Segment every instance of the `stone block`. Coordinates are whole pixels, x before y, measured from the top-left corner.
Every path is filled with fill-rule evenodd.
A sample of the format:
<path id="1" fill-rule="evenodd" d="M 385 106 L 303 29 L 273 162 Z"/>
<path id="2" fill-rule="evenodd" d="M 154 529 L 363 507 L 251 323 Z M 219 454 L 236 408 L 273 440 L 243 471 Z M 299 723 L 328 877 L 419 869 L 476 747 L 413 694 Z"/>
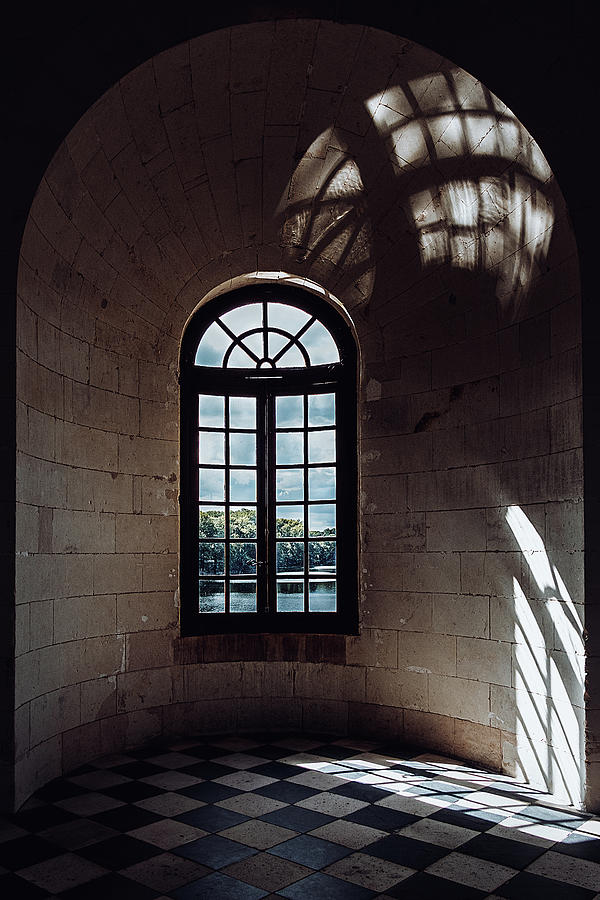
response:
<path id="1" fill-rule="evenodd" d="M 83 724 L 107 717 L 114 716 L 116 712 L 116 698 L 117 680 L 115 675 L 102 677 L 81 683 L 79 687 L 81 691 L 81 720 Z"/>
<path id="2" fill-rule="evenodd" d="M 376 668 L 378 669 L 366 669 L 366 702 L 377 705 L 418 709 L 425 709 L 427 705 L 427 675 L 423 673 Z"/>
<path id="3" fill-rule="evenodd" d="M 479 509 L 469 509 L 467 510 L 451 510 L 439 512 L 431 511 L 426 513 L 427 545 L 427 551 L 439 551 L 486 550 L 486 525 L 485 510 Z"/>
<path id="4" fill-rule="evenodd" d="M 446 753 L 454 751 L 454 734 L 457 721 L 449 716 L 420 710 L 406 709 L 404 713 L 404 737 L 407 742 L 431 750 Z"/>
<path id="5" fill-rule="evenodd" d="M 165 629 L 173 627 L 178 623 L 178 607 L 174 604 L 173 593 L 157 592 L 155 593 L 134 593 L 118 595 L 116 601 L 116 626 L 118 632 L 133 632 Z"/>
<path id="6" fill-rule="evenodd" d="M 485 596 L 476 596 L 457 594 L 436 594 L 433 598 L 433 631 L 441 634 L 452 635 L 460 635 L 485 638 L 489 636 L 489 598 Z"/>
<path id="7" fill-rule="evenodd" d="M 397 667 L 397 649 L 398 637 L 396 631 L 371 628 L 363 628 L 359 636 L 349 636 L 346 640 L 346 664 L 372 667 L 381 666 L 392 669 Z"/>
<path id="8" fill-rule="evenodd" d="M 54 642 L 59 643 L 104 635 L 114 634 L 116 618 L 116 599 L 113 594 L 82 597 L 77 597 L 58 599 L 54 602 Z"/>
<path id="9" fill-rule="evenodd" d="M 302 731 L 343 735 L 347 733 L 348 721 L 348 703 L 344 701 L 303 699 L 302 704 Z"/>
<path id="10" fill-rule="evenodd" d="M 497 772 L 503 771 L 502 747 L 502 733 L 499 728 L 492 727 L 462 720 L 456 720 L 454 736 L 454 756 L 478 763 Z"/>
<path id="11" fill-rule="evenodd" d="M 489 723 L 489 687 L 487 683 L 461 678 L 442 676 L 432 674 L 427 677 L 429 681 L 429 711 L 436 713 L 485 725 Z"/>
<path id="12" fill-rule="evenodd" d="M 80 690 L 79 685 L 72 685 L 39 696 L 31 701 L 31 746 L 35 746 L 56 734 L 60 734 L 80 724 L 81 713 L 80 704 Z"/>
<path id="13" fill-rule="evenodd" d="M 173 701 L 173 670 L 169 668 L 159 668 L 151 670 L 144 670 L 122 673 L 117 676 L 117 712 L 129 712 L 140 709 L 145 709 L 168 704 Z"/>
<path id="14" fill-rule="evenodd" d="M 115 518 L 113 514 L 82 511 L 56 509 L 53 514 L 52 531 L 52 548 L 54 553 L 112 553 L 115 549 Z"/>
<path id="15" fill-rule="evenodd" d="M 98 554 L 93 556 L 93 593 L 98 594 L 138 592 L 142 589 L 142 567 L 143 559 L 140 553 L 120 553 L 118 554 Z"/>
<path id="16" fill-rule="evenodd" d="M 457 667 L 456 672 L 460 677 L 507 686 L 511 686 L 511 674 L 512 644 L 494 640 L 465 637 L 457 637 Z"/>
<path id="17" fill-rule="evenodd" d="M 368 590 L 363 603 L 362 614 L 362 624 L 366 627 L 394 630 L 429 631 L 432 626 L 432 598 L 430 594 L 395 591 Z"/>
<path id="18" fill-rule="evenodd" d="M 334 700 L 353 700 L 360 701 L 364 699 L 365 685 L 365 669 L 361 667 L 349 667 L 332 665 L 325 663 L 305 663 L 299 665 L 295 677 L 295 696 L 313 699 Z"/>
<path id="19" fill-rule="evenodd" d="M 457 639 L 453 636 L 437 634 L 413 633 L 408 631 L 398 632 L 398 670 L 428 674 L 432 672 L 441 675 L 457 675 Z"/>
<path id="20" fill-rule="evenodd" d="M 219 700 L 241 697 L 242 687 L 241 681 L 242 675 L 241 662 L 197 664 L 185 667 L 184 678 L 185 697 L 188 701 L 205 700 Z"/>

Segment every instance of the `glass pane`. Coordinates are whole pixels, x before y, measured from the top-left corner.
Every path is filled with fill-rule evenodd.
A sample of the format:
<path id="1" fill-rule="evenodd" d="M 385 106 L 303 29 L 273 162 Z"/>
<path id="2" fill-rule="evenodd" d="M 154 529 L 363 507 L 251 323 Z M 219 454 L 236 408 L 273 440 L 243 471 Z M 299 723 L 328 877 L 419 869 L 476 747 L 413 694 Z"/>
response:
<path id="1" fill-rule="evenodd" d="M 224 469 L 211 469 L 199 468 L 199 500 L 208 501 L 223 502 L 225 498 L 225 474 Z"/>
<path id="2" fill-rule="evenodd" d="M 249 330 L 262 327 L 262 303 L 253 303 L 237 307 L 220 316 L 220 318 L 234 334 L 238 336 Z"/>
<path id="3" fill-rule="evenodd" d="M 224 427 L 224 397 L 220 396 L 203 395 L 199 395 L 199 425 L 202 427 Z"/>
<path id="4" fill-rule="evenodd" d="M 248 501 L 256 501 L 256 470 L 230 469 L 230 500 L 233 502 Z"/>
<path id="5" fill-rule="evenodd" d="M 224 433 L 206 432 L 201 431 L 199 435 L 199 461 L 203 464 L 217 464 L 224 465 L 225 461 L 224 446 Z"/>
<path id="6" fill-rule="evenodd" d="M 256 574 L 256 543 L 240 543 L 232 542 L 230 545 L 230 574 L 234 575 L 251 574 Z"/>
<path id="7" fill-rule="evenodd" d="M 264 333 L 261 331 L 248 335 L 243 339 L 242 344 L 249 349 L 261 360 L 265 354 L 264 349 Z"/>
<path id="8" fill-rule="evenodd" d="M 230 464 L 235 465 L 256 465 L 256 439 L 255 434 L 239 433 L 230 433 Z"/>
<path id="9" fill-rule="evenodd" d="M 256 538 L 257 534 L 256 530 L 257 526 L 257 512 L 255 507 L 250 508 L 244 507 L 230 507 L 230 538 Z"/>
<path id="10" fill-rule="evenodd" d="M 306 367 L 306 362 L 304 357 L 299 349 L 296 345 L 292 345 L 277 361 L 276 365 L 279 367 Z"/>
<path id="11" fill-rule="evenodd" d="M 309 612 L 336 612 L 336 581 L 309 581 Z"/>
<path id="12" fill-rule="evenodd" d="M 335 425 L 335 394 L 334 393 L 322 394 L 310 395 L 308 399 L 308 422 L 309 426 L 330 425 Z"/>
<path id="13" fill-rule="evenodd" d="M 222 366 L 225 352 L 231 343 L 231 339 L 217 322 L 213 322 L 205 332 L 200 341 L 195 356 L 195 365 L 202 366 Z"/>
<path id="14" fill-rule="evenodd" d="M 331 462 L 335 462 L 336 456 L 335 438 L 336 436 L 335 429 L 308 433 L 308 463 Z"/>
<path id="15" fill-rule="evenodd" d="M 256 397 L 230 397 L 229 404 L 230 428 L 253 429 L 256 427 Z"/>
<path id="16" fill-rule="evenodd" d="M 335 499 L 336 493 L 336 471 L 334 467 L 318 467 L 320 468 L 309 469 L 309 499 L 314 500 Z"/>
<path id="17" fill-rule="evenodd" d="M 279 574 L 292 575 L 302 575 L 304 571 L 304 544 L 300 541 L 277 541 L 276 553 L 277 571 Z"/>
<path id="18" fill-rule="evenodd" d="M 230 354 L 227 365 L 234 368 L 252 368 L 256 367 L 257 363 L 240 345 L 236 345 Z"/>
<path id="19" fill-rule="evenodd" d="M 276 428 L 295 427 L 303 427 L 304 423 L 304 416 L 303 395 L 296 395 L 292 396 L 281 396 L 276 398 Z"/>
<path id="20" fill-rule="evenodd" d="M 267 303 L 267 314 L 269 327 L 280 328 L 295 335 L 299 329 L 310 319 L 310 315 L 304 311 L 292 306 L 286 304 L 272 303 Z"/>
<path id="21" fill-rule="evenodd" d="M 335 504 L 320 504 L 309 506 L 308 513 L 309 536 L 317 536 L 321 535 L 334 536 L 336 532 L 336 508 Z"/>
<path id="22" fill-rule="evenodd" d="M 225 510 L 224 506 L 205 507 L 203 505 L 199 510 L 199 538 L 204 539 L 225 538 Z"/>
<path id="23" fill-rule="evenodd" d="M 277 506 L 276 533 L 276 537 L 303 537 L 304 527 L 304 507 L 300 505 L 292 506 Z"/>
<path id="24" fill-rule="evenodd" d="M 201 541 L 199 544 L 199 575 L 217 575 L 224 574 L 225 570 L 225 546 L 224 542 L 209 542 Z"/>
<path id="25" fill-rule="evenodd" d="M 199 613 L 225 613 L 225 605 L 224 581 L 199 579 Z"/>
<path id="26" fill-rule="evenodd" d="M 304 609 L 304 586 L 303 581 L 277 580 L 277 612 L 302 612 Z"/>
<path id="27" fill-rule="evenodd" d="M 315 573 L 334 574 L 336 569 L 336 541 L 309 541 L 309 572 Z"/>
<path id="28" fill-rule="evenodd" d="M 304 451 L 303 431 L 298 433 L 278 433 L 276 436 L 276 461 L 278 465 L 303 464 Z"/>
<path id="29" fill-rule="evenodd" d="M 303 500 L 304 496 L 304 488 L 303 469 L 279 469 L 276 473 L 276 500 L 281 501 L 288 501 Z"/>
<path id="30" fill-rule="evenodd" d="M 257 612 L 256 589 L 256 581 L 230 581 L 230 612 Z"/>
<path id="31" fill-rule="evenodd" d="M 273 331 L 268 331 L 268 345 L 269 355 L 272 359 L 289 341 L 289 337 L 283 335 Z"/>
<path id="32" fill-rule="evenodd" d="M 315 321 L 300 338 L 302 343 L 309 353 L 311 365 L 316 365 L 339 362 L 339 352 L 336 344 L 328 330 L 320 323 L 320 322 Z"/>

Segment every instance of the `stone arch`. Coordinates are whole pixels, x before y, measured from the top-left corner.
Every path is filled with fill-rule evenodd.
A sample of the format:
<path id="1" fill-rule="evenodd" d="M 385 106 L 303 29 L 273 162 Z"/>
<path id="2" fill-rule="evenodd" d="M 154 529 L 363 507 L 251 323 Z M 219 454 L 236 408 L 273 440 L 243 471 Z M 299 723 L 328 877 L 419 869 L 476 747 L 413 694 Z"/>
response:
<path id="1" fill-rule="evenodd" d="M 585 780 L 582 666 L 580 345 L 577 255 L 562 196 L 538 146 L 506 106 L 471 75 L 419 45 L 377 29 L 312 20 L 285 20 L 232 27 L 175 46 L 138 67 L 102 96 L 69 133 L 50 164 L 32 203 L 21 250 L 18 293 L 18 445 L 17 512 L 16 803 L 53 776 L 95 756 L 166 734 L 279 726 L 382 733 L 418 742 L 524 776 L 579 804 Z M 180 639 L 177 624 L 177 357 L 183 326 L 202 298 L 224 283 L 265 270 L 309 279 L 339 298 L 356 329 L 363 361 L 361 389 L 362 597 L 360 635 Z"/>

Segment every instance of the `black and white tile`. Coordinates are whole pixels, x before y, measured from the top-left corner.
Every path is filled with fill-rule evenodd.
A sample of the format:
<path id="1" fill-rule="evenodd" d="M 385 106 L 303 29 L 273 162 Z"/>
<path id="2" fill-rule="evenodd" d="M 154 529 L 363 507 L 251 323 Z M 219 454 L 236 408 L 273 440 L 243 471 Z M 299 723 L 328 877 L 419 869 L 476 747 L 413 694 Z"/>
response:
<path id="1" fill-rule="evenodd" d="M 258 734 L 182 741 L 100 759 L 48 784 L 15 815 L 0 820 L 0 896 L 15 900 L 57 897 L 67 900 L 259 900 L 266 897 L 293 900 L 368 900 L 372 898 L 469 898 L 548 900 L 600 900 L 600 818 L 551 805 L 547 796 L 507 779 L 434 754 L 424 754 L 410 748 L 322 736 Z"/>

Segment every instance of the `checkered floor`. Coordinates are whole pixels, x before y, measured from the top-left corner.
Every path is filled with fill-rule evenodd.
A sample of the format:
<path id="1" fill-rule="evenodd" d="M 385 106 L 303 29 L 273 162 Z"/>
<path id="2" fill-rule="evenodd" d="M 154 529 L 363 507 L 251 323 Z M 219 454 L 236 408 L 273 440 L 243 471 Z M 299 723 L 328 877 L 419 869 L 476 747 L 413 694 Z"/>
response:
<path id="1" fill-rule="evenodd" d="M 57 897 L 73 900 L 194 900 L 253 900 L 266 897 L 294 900 L 366 900 L 370 898 L 521 898 L 551 900 L 600 899 L 600 818 L 550 806 L 545 797 L 524 786 L 440 756 L 367 742 L 327 737 L 271 734 L 181 741 L 169 746 L 103 758 L 45 786 L 17 815 L 0 820 L 0 897 L 12 900 Z"/>

